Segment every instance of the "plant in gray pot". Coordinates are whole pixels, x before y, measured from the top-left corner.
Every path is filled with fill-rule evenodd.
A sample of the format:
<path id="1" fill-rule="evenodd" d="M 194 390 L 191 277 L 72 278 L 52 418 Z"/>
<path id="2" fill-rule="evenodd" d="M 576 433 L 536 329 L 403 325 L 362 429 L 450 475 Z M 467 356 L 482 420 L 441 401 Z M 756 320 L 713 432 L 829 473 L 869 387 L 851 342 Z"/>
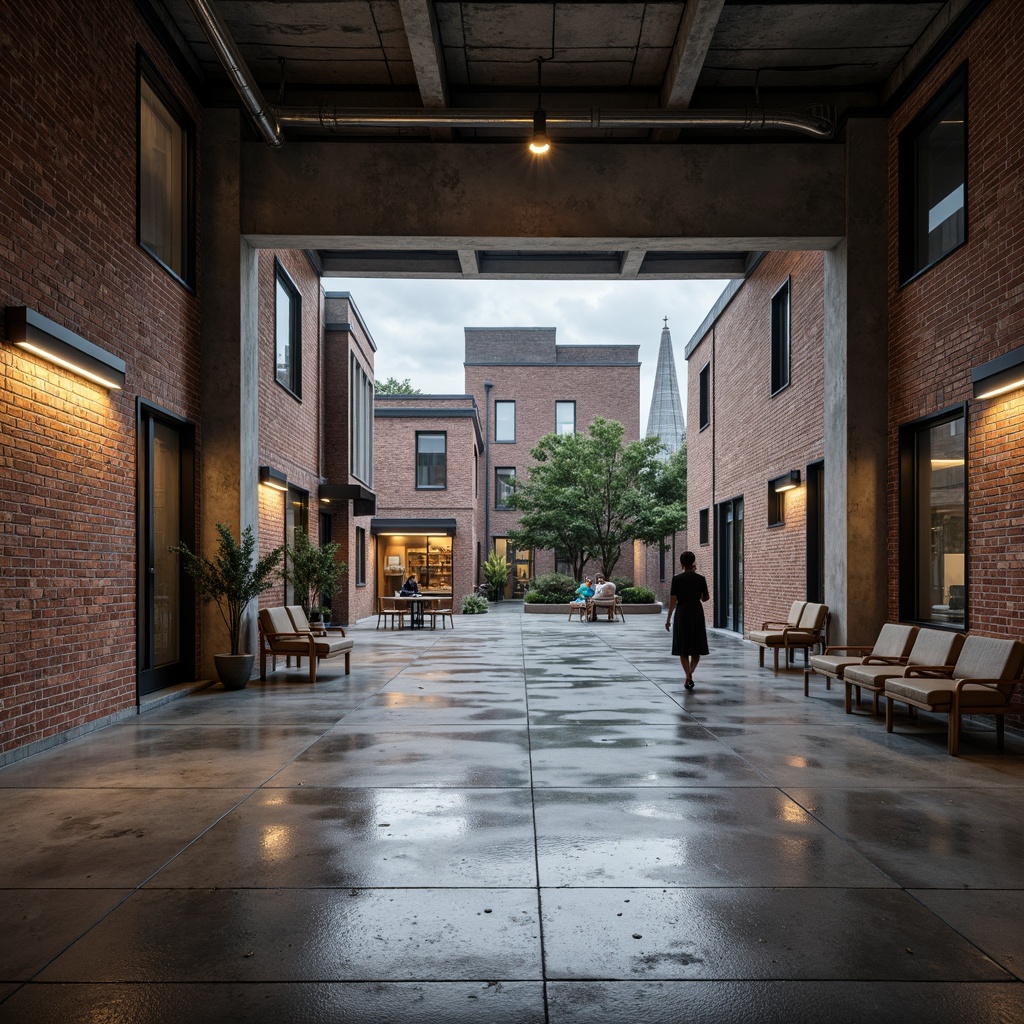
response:
<path id="1" fill-rule="evenodd" d="M 228 628 L 230 640 L 230 654 L 218 654 L 214 656 L 219 678 L 226 689 L 240 689 L 246 686 L 251 675 L 255 655 L 240 653 L 241 618 L 250 602 L 274 585 L 278 576 L 277 568 L 283 550 L 280 546 L 261 558 L 256 559 L 256 542 L 251 525 L 244 528 L 239 544 L 227 525 L 218 522 L 216 528 L 220 536 L 219 551 L 214 559 L 198 556 L 181 543 L 169 549 L 182 557 L 184 570 L 194 581 L 197 594 L 205 601 L 216 601 L 220 614 Z"/>

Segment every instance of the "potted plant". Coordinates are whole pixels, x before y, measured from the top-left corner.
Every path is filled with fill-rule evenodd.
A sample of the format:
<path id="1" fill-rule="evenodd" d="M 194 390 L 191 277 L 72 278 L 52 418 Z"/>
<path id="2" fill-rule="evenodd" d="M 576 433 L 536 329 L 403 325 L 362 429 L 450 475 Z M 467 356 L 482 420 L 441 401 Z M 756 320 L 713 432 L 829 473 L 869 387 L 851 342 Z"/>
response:
<path id="1" fill-rule="evenodd" d="M 499 601 L 504 597 L 504 589 L 507 583 L 509 574 L 509 566 L 504 557 L 498 554 L 497 550 L 493 549 L 488 555 L 482 566 L 482 571 L 485 578 L 490 587 L 490 600 Z"/>
<path id="2" fill-rule="evenodd" d="M 181 556 L 185 572 L 194 580 L 197 594 L 205 601 L 216 601 L 221 616 L 228 628 L 230 640 L 230 654 L 215 654 L 214 658 L 220 680 L 227 689 L 240 689 L 245 687 L 251 675 L 254 653 L 243 654 L 240 650 L 241 618 L 250 601 L 274 585 L 283 547 L 276 548 L 262 558 L 256 559 L 256 541 L 251 525 L 244 528 L 239 544 L 226 524 L 217 523 L 216 528 L 220 536 L 219 551 L 213 560 L 195 555 L 183 542 L 169 549 Z"/>
<path id="3" fill-rule="evenodd" d="M 329 615 L 329 609 L 322 606 L 332 599 L 338 588 L 341 576 L 347 569 L 347 563 L 336 558 L 339 545 L 332 541 L 318 547 L 314 545 L 306 534 L 297 532 L 294 545 L 287 547 L 284 576 L 293 586 L 296 597 L 311 623 Z"/>

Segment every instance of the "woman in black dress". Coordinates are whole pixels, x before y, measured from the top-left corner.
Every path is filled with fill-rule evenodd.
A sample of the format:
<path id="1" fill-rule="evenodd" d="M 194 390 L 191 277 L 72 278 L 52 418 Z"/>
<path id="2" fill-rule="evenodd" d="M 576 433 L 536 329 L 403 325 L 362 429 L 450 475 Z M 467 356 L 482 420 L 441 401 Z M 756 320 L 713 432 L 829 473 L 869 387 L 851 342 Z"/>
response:
<path id="1" fill-rule="evenodd" d="M 685 687 L 691 690 L 694 686 L 693 675 L 701 656 L 709 653 L 702 604 L 710 599 L 705 578 L 695 572 L 695 555 L 688 550 L 680 555 L 681 572 L 672 578 L 666 630 L 672 630 L 672 655 L 678 655 L 686 676 Z M 673 614 L 675 614 L 675 625 L 672 629 Z"/>

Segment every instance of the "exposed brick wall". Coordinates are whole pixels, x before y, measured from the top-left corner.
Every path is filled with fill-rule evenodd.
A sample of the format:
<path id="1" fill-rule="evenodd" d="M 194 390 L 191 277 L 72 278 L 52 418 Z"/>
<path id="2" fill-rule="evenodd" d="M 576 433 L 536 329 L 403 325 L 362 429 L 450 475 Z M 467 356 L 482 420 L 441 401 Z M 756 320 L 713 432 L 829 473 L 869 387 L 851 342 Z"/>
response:
<path id="1" fill-rule="evenodd" d="M 807 465 L 823 458 L 823 253 L 779 252 L 765 257 L 688 358 L 688 514 L 687 544 L 697 557 L 698 571 L 706 577 L 714 599 L 715 568 L 712 557 L 717 503 L 742 497 L 744 509 L 744 630 L 757 627 L 787 609 L 793 600 L 806 598 L 806 525 L 805 486 L 785 494 L 784 524 L 768 526 L 768 481 L 792 469 L 801 469 L 803 484 Z M 790 281 L 791 326 L 791 373 L 789 386 L 771 397 L 771 298 L 789 277 Z M 699 430 L 699 371 L 711 361 L 711 424 Z M 699 545 L 699 511 L 709 509 L 709 544 Z M 715 620 L 709 605 L 708 622 Z"/>
<path id="2" fill-rule="evenodd" d="M 0 577 L 0 754 L 130 709 L 136 702 L 136 403 L 138 397 L 197 423 L 199 416 L 199 300 L 136 245 L 136 42 L 142 45 L 200 130 L 201 109 L 128 0 L 96 5 L 30 0 L 6 8 L 1 29 L 3 95 L 18 98 L 0 107 L 0 295 L 3 305 L 26 305 L 127 361 L 126 389 L 109 393 L 4 344 L 0 346 L 0 524 L 3 568 Z"/>
<path id="3" fill-rule="evenodd" d="M 889 602 L 891 616 L 898 615 L 898 488 L 899 480 L 898 435 L 900 425 L 962 403 L 968 402 L 968 603 L 970 632 L 1024 639 L 1024 517 L 1020 497 L 1024 489 L 1024 397 L 1017 395 L 976 402 L 971 397 L 971 368 L 1020 346 L 1024 306 L 1021 271 L 1024 260 L 1024 199 L 1020 185 L 1024 171 L 1024 125 L 1019 116 L 1024 70 L 1019 51 L 1024 31 L 1024 9 L 1012 0 L 994 0 L 890 121 L 890 211 L 889 306 L 890 317 Z M 898 282 L 897 159 L 899 134 L 965 60 L 968 68 L 967 243 L 902 288 Z"/>

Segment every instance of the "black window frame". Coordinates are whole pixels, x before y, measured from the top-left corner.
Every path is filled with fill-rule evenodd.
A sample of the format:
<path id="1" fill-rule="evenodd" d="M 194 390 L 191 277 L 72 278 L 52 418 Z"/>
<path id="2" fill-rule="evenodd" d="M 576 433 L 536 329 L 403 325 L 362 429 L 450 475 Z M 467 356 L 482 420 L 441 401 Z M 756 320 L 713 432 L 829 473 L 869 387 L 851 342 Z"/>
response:
<path id="1" fill-rule="evenodd" d="M 498 400 L 496 399 L 494 403 L 494 442 L 499 444 L 508 443 L 515 443 L 516 439 L 516 400 Z M 508 405 L 512 407 L 512 436 L 509 438 L 502 438 L 498 437 L 498 405 Z"/>
<path id="2" fill-rule="evenodd" d="M 441 490 L 447 490 L 447 431 L 432 431 L 416 431 L 415 436 L 415 489 L 436 491 Z M 443 462 L 443 474 L 444 482 L 440 484 L 421 484 L 421 468 L 420 459 L 421 455 L 437 454 L 435 453 L 420 453 L 420 439 L 426 437 L 439 437 L 443 439 L 444 445 L 442 454 Z M 425 465 L 423 469 L 429 469 Z"/>
<path id="3" fill-rule="evenodd" d="M 576 433 L 576 400 L 555 400 L 555 428 L 554 432 L 559 436 L 570 436 Z M 558 412 L 560 406 L 571 406 L 572 412 L 572 429 L 566 434 L 559 430 L 559 419 Z"/>
<path id="4" fill-rule="evenodd" d="M 366 531 L 364 527 L 355 526 L 355 586 L 362 587 L 366 586 Z"/>
<path id="5" fill-rule="evenodd" d="M 283 523 L 284 550 L 282 554 L 282 574 L 285 592 L 285 604 L 301 604 L 302 600 L 295 595 L 293 585 L 287 575 L 290 571 L 288 552 L 295 545 L 298 533 L 302 533 L 309 537 L 309 525 L 310 503 L 308 491 L 289 483 L 287 490 L 284 494 Z"/>
<path id="6" fill-rule="evenodd" d="M 141 48 L 136 47 L 136 242 L 141 249 L 187 290 L 194 293 L 196 284 L 196 132 L 195 123 L 160 72 Z M 144 80 L 183 133 L 184 142 L 182 158 L 182 267 L 180 271 L 169 264 L 143 239 L 143 194 L 144 180 L 142 154 L 142 84 Z"/>
<path id="7" fill-rule="evenodd" d="M 516 471 L 515 467 L 509 466 L 494 467 L 494 508 L 497 510 L 507 510 L 513 507 L 507 504 L 500 503 L 500 495 L 503 489 L 500 483 L 500 479 L 499 474 L 507 474 L 509 479 L 514 481 L 516 477 Z"/>
<path id="8" fill-rule="evenodd" d="M 699 395 L 699 413 L 698 420 L 700 432 L 710 426 L 711 414 L 710 389 L 710 360 L 699 371 L 698 385 Z"/>
<path id="9" fill-rule="evenodd" d="M 300 290 L 278 257 L 274 258 L 274 274 L 273 361 L 275 382 L 298 401 L 302 401 L 302 298 Z M 279 318 L 279 290 L 286 292 L 290 300 L 288 310 L 289 319 L 288 328 L 292 356 L 289 361 L 287 379 L 282 379 L 281 369 L 278 360 Z"/>
<path id="10" fill-rule="evenodd" d="M 708 507 L 699 510 L 698 515 L 698 542 L 700 546 L 705 546 L 709 544 L 709 532 L 710 510 Z"/>
<path id="11" fill-rule="evenodd" d="M 966 63 L 960 66 L 912 121 L 900 134 L 898 142 L 898 255 L 899 281 L 901 287 L 921 276 L 967 243 L 969 231 L 968 216 L 968 148 L 969 142 L 967 68 Z M 927 216 L 928 210 L 922 209 L 918 178 L 920 144 L 939 123 L 949 107 L 959 100 L 963 113 L 961 187 L 963 191 L 962 230 L 958 241 L 933 256 L 919 253 L 919 237 L 922 212 Z"/>
<path id="12" fill-rule="evenodd" d="M 899 608 L 901 620 L 934 628 L 967 631 L 970 622 L 968 597 L 970 568 L 968 459 L 969 455 L 969 425 L 968 406 L 964 403 L 944 409 L 934 414 L 901 425 L 899 429 L 899 533 L 898 538 L 899 562 Z M 944 619 L 921 615 L 922 603 L 920 593 L 923 568 L 920 553 L 922 544 L 920 523 L 922 512 L 920 504 L 922 494 L 917 468 L 919 460 L 919 438 L 924 432 L 958 420 L 962 421 L 962 482 L 963 494 L 962 543 L 964 564 L 962 590 L 963 618 Z M 929 543 L 933 543 L 933 525 L 929 522 Z M 930 550 L 928 561 L 934 556 Z"/>
<path id="13" fill-rule="evenodd" d="M 770 317 L 771 329 L 771 373 L 770 392 L 773 397 L 788 387 L 791 379 L 791 277 L 787 278 L 771 297 Z"/>
<path id="14" fill-rule="evenodd" d="M 767 485 L 768 498 L 767 503 L 767 525 L 769 529 L 785 525 L 785 492 L 780 493 L 776 489 L 773 481 L 769 481 Z"/>

